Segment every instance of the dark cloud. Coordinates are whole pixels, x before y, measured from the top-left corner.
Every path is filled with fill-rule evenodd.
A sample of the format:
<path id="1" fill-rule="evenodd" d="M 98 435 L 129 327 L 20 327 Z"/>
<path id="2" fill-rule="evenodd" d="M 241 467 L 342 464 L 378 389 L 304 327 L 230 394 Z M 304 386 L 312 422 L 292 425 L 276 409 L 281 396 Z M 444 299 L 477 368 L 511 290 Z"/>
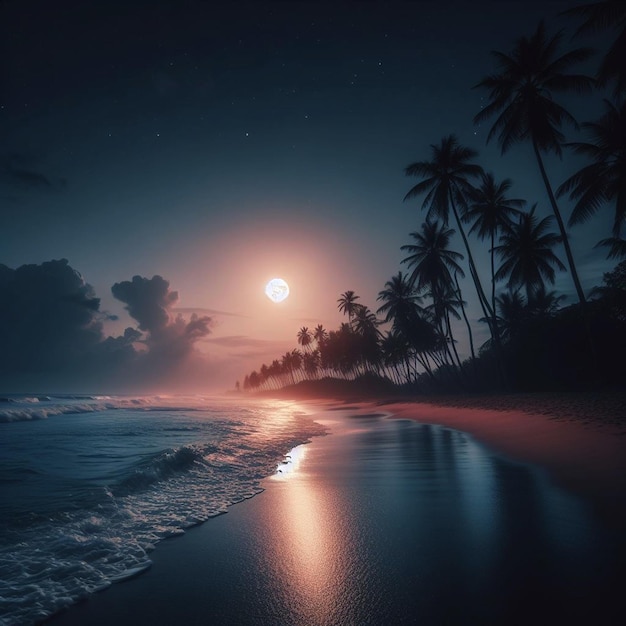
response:
<path id="1" fill-rule="evenodd" d="M 155 334 L 162 332 L 169 324 L 170 318 L 168 311 L 178 300 L 178 293 L 169 290 L 169 283 L 160 276 L 154 276 L 151 280 L 136 275 L 131 280 L 113 284 L 112 291 L 114 297 L 126 304 L 126 308 L 131 316 L 138 321 L 140 329 Z"/>
<path id="2" fill-rule="evenodd" d="M 200 375 L 207 377 L 210 368 L 206 359 L 194 349 L 194 345 L 210 333 L 211 317 L 193 314 L 186 320 L 181 314 L 173 315 L 171 309 L 178 299 L 177 293 L 170 290 L 168 281 L 159 276 L 148 279 L 136 275 L 132 280 L 114 284 L 112 290 L 138 324 L 138 328 L 128 327 L 120 337 L 105 337 L 102 321 L 116 317 L 100 310 L 100 302 L 93 289 L 65 259 L 44 262 L 40 265 L 24 265 L 14 270 L 0 263 L 0 344 L 2 351 L 0 362 L 0 381 L 12 388 L 48 389 L 52 386 L 63 385 L 63 389 L 127 389 L 153 387 L 168 382 L 198 381 Z"/>
<path id="3" fill-rule="evenodd" d="M 6 156 L 0 161 L 0 181 L 7 186 L 12 188 L 24 190 L 57 191 L 64 189 L 67 185 L 67 181 L 62 178 L 52 178 L 38 170 L 34 169 L 33 159 L 21 154 L 14 153 Z"/>
<path id="4" fill-rule="evenodd" d="M 63 369 L 80 360 L 102 340 L 102 324 L 97 314 L 99 303 L 90 285 L 85 282 L 80 274 L 70 267 L 66 259 L 48 261 L 40 265 L 24 265 L 15 270 L 0 265 L 0 344 L 3 348 L 2 368 L 17 371 Z"/>
<path id="5" fill-rule="evenodd" d="M 152 279 L 136 276 L 129 281 L 113 284 L 112 291 L 114 297 L 126 304 L 127 311 L 139 324 L 139 329 L 148 332 L 145 342 L 152 354 L 167 358 L 180 358 L 190 353 L 195 342 L 207 336 L 210 332 L 211 319 L 208 315 L 200 317 L 194 313 L 188 322 L 180 314 L 174 317 L 172 309 L 178 299 L 178 293 L 170 290 L 168 281 L 155 274 Z"/>

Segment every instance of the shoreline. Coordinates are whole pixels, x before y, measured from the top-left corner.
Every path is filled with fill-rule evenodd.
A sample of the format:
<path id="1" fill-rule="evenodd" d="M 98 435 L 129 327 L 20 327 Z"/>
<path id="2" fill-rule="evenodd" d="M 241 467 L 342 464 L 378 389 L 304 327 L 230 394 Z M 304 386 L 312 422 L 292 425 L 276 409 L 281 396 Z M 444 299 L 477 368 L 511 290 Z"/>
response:
<path id="1" fill-rule="evenodd" d="M 556 420 L 567 420 L 584 422 L 589 428 L 614 429 L 615 434 L 626 436 L 626 390 L 586 391 L 523 392 L 504 393 L 420 394 L 373 388 L 363 387 L 350 381 L 332 380 L 304 381 L 278 390 L 254 393 L 251 397 L 272 398 L 308 402 L 366 403 L 381 404 L 423 404 L 459 408 L 472 408 L 505 411 L 515 410 L 522 413 L 541 414 Z"/>
<path id="2" fill-rule="evenodd" d="M 409 419 L 424 423 L 434 423 L 468 433 L 482 443 L 509 458 L 541 468 L 557 485 L 588 500 L 606 524 L 618 528 L 626 528 L 626 438 L 622 429 L 610 423 L 581 418 L 555 417 L 553 413 L 541 413 L 501 408 L 497 409 L 429 404 L 397 403 L 375 403 L 376 407 L 389 409 L 393 418 Z"/>
<path id="3" fill-rule="evenodd" d="M 141 617 L 144 623 L 227 623 L 238 624 L 279 623 L 283 616 L 301 619 L 284 623 L 326 624 L 328 615 L 347 617 L 370 601 L 388 623 L 416 624 L 412 607 L 425 607 L 438 617 L 449 610 L 450 623 L 463 623 L 463 603 L 437 602 L 430 606 L 428 593 L 448 598 L 450 567 L 461 568 L 456 575 L 457 591 L 468 603 L 474 596 L 472 578 L 466 579 L 450 538 L 461 532 L 483 532 L 485 538 L 494 536 L 486 519 L 477 528 L 471 522 L 483 507 L 468 509 L 463 517 L 438 512 L 437 506 L 425 508 L 413 499 L 422 480 L 412 468 L 402 469 L 408 458 L 419 461 L 429 449 L 416 448 L 405 419 L 465 432 L 499 456 L 507 452 L 468 429 L 470 422 L 494 425 L 494 412 L 422 404 L 381 401 L 352 403 L 326 399 L 300 401 L 312 418 L 330 427 L 329 435 L 316 437 L 302 447 L 306 450 L 299 468 L 285 480 L 268 477 L 263 480 L 264 492 L 228 508 L 228 514 L 213 518 L 178 537 L 162 542 L 151 555 L 152 568 L 137 578 L 116 585 L 49 619 L 46 623 L 73 626 L 81 624 L 131 626 Z M 513 536 L 501 535 L 514 561 L 526 566 L 526 552 L 517 546 L 516 532 L 526 533 L 527 526 L 519 516 L 533 500 L 507 487 L 493 502 L 505 515 L 512 506 Z M 510 619 L 519 610 L 534 614 L 514 587 L 509 587 L 506 578 L 495 573 L 509 561 L 489 561 L 494 584 L 505 597 L 499 609 Z M 380 430 L 391 434 L 387 444 L 377 444 L 380 472 L 368 469 L 372 456 L 358 456 L 354 441 L 369 441 Z M 435 552 L 432 570 L 420 570 L 422 543 L 415 543 L 417 536 L 430 537 L 430 532 L 443 532 L 437 550 L 452 550 L 451 554 Z M 481 482 L 474 482 L 469 466 L 457 469 L 458 477 L 481 494 Z M 427 426 L 442 441 L 463 442 L 464 435 Z M 496 422 L 510 431 L 523 415 L 515 412 Z M 568 430 L 572 425 L 542 417 L 532 423 L 549 423 Z M 442 494 L 455 487 L 456 479 L 438 487 Z M 529 548 L 537 552 L 529 565 L 544 558 L 540 548 Z M 427 594 L 415 606 L 415 589 Z M 529 547 L 537 545 L 534 533 L 530 524 Z M 529 470 L 512 468 L 507 471 L 529 476 Z M 552 608 L 556 617 L 563 608 L 560 603 Z M 602 598 L 606 602 L 604 589 L 594 589 Z M 433 519 L 423 516 L 426 510 L 432 511 Z M 623 446 L 625 439 L 615 438 Z"/>
<path id="4" fill-rule="evenodd" d="M 318 398 L 317 403 L 336 403 L 356 409 L 388 411 L 390 419 L 409 419 L 420 423 L 441 425 L 469 434 L 485 445 L 511 459 L 541 468 L 559 486 L 588 500 L 605 523 L 616 528 L 626 528 L 626 392 L 550 392 L 519 394 L 488 394 L 409 397 L 400 395 L 388 395 L 384 397 L 359 399 L 353 394 L 343 398 Z M 308 397 L 299 401 L 316 405 L 316 399 Z"/>

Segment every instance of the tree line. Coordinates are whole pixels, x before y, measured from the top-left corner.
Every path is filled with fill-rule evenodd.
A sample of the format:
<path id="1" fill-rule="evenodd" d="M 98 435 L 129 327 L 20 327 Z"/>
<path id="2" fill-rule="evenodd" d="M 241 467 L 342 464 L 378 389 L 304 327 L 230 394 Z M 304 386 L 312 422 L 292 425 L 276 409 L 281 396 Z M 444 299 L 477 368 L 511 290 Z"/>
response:
<path id="1" fill-rule="evenodd" d="M 488 102 L 474 117 L 475 124 L 491 122 L 486 142 L 497 141 L 503 155 L 518 144 L 530 143 L 551 213 L 545 217 L 524 199 L 511 197 L 512 180 L 497 178 L 477 162 L 478 153 L 451 134 L 430 146 L 429 158 L 407 165 L 404 174 L 418 180 L 406 193 L 405 200 L 417 200 L 425 219 L 402 248 L 406 269 L 393 276 L 378 294 L 379 308 L 373 313 L 352 290 L 341 294 L 337 304 L 348 320 L 335 330 L 301 328 L 296 339 L 301 347 L 244 377 L 244 390 L 272 389 L 305 380 L 332 376 L 349 379 L 377 376 L 414 389 L 530 389 L 620 383 L 609 363 L 621 361 L 626 343 L 626 260 L 604 276 L 604 284 L 585 295 L 559 203 L 565 196 L 574 204 L 566 226 L 579 227 L 602 210 L 612 212 L 612 229 L 597 245 L 606 249 L 608 259 L 626 259 L 626 241 L 622 236 L 626 206 L 626 2 L 598 2 L 573 8 L 565 14 L 580 21 L 574 37 L 604 31 L 611 42 L 593 78 L 576 70 L 594 55 L 589 47 L 573 47 L 563 52 L 563 33 L 550 34 L 542 21 L 531 36 L 520 37 L 509 52 L 494 51 L 495 70 L 474 86 L 486 94 Z M 558 99 L 566 93 L 605 95 L 601 117 L 580 124 Z M 556 187 L 548 173 L 546 155 L 562 156 L 565 150 L 581 156 L 586 164 Z M 481 346 L 475 346 L 473 329 L 467 315 L 462 285 L 470 284 L 477 298 L 490 339 Z M 490 273 L 488 285 L 480 280 L 470 238 L 489 244 Z M 568 272 L 578 303 L 563 307 L 564 296 L 552 290 L 558 270 Z M 453 321 L 463 322 L 471 355 L 463 361 L 458 353 Z M 567 143 L 563 127 L 581 130 L 585 140 Z M 460 235 L 462 250 L 453 249 L 453 236 Z"/>

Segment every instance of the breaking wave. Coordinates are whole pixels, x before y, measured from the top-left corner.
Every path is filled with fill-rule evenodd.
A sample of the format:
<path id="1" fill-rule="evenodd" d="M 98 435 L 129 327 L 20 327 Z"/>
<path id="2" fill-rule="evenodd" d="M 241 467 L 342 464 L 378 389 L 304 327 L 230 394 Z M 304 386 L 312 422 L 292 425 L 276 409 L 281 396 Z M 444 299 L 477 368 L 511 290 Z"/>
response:
<path id="1" fill-rule="evenodd" d="M 293 448 L 325 430 L 288 402 L 266 402 L 243 406 L 233 402 L 193 398 L 68 396 L 59 394 L 43 396 L 34 394 L 7 398 L 0 405 L 5 422 L 0 428 L 0 487 L 0 625 L 19 626 L 33 625 L 93 592 L 140 573 L 150 566 L 149 554 L 162 539 L 184 533 L 186 529 L 226 512 L 228 507 L 263 491 L 261 480 L 273 474 L 281 460 Z M 56 416 L 43 424 L 37 417 L 6 419 L 7 411 L 22 411 L 24 415 L 39 415 Z"/>

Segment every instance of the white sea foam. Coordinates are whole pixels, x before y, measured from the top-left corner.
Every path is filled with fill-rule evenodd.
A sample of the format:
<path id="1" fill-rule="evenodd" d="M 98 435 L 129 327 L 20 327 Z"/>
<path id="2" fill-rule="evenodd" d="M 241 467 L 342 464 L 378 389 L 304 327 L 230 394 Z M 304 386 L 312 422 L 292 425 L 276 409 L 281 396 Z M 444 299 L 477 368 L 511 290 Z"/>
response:
<path id="1" fill-rule="evenodd" d="M 162 539 L 184 533 L 186 529 L 227 511 L 229 506 L 262 492 L 261 479 L 274 474 L 277 463 L 288 451 L 292 462 L 297 445 L 324 431 L 288 402 L 239 405 L 231 401 L 210 401 L 204 398 L 131 397 L 70 397 L 64 394 L 51 394 L 48 400 L 29 402 L 15 396 L 0 405 L 6 423 L 8 411 L 22 411 L 12 423 L 0 424 L 0 625 L 7 626 L 30 625 L 115 582 L 140 574 L 150 566 L 149 554 Z M 26 421 L 54 417 L 44 425 Z"/>
<path id="2" fill-rule="evenodd" d="M 63 395 L 48 397 L 17 396 L 12 398 L 3 397 L 4 402 L 0 405 L 0 423 L 41 420 L 57 415 L 90 413 L 127 408 L 142 408 L 146 410 L 160 410 L 165 406 L 170 410 L 175 410 L 175 408 L 159 403 L 159 398 L 141 397 L 116 398 L 111 396 L 77 396 Z M 179 410 L 194 410 L 189 407 L 183 407 Z"/>

